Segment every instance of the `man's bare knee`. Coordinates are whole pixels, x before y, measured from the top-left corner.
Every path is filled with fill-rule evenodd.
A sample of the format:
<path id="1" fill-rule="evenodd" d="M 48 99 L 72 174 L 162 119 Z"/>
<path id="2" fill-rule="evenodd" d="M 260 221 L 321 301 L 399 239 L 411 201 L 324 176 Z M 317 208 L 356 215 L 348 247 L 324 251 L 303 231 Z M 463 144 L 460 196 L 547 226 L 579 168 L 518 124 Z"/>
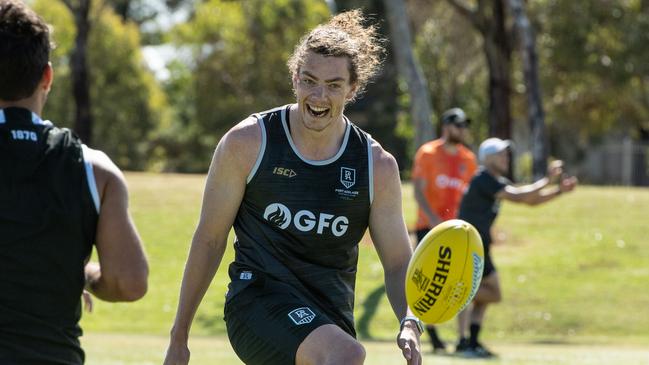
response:
<path id="1" fill-rule="evenodd" d="M 338 351 L 344 356 L 338 361 L 329 363 L 326 365 L 343 364 L 362 365 L 364 362 L 366 356 L 366 352 L 363 346 L 359 342 L 353 341 L 355 342 L 350 342 L 348 346 L 344 349 Z"/>
<path id="2" fill-rule="evenodd" d="M 357 340 L 334 325 L 324 325 L 313 331 L 304 341 L 298 349 L 296 356 L 296 365 L 338 365 L 342 364 L 359 365 L 363 365 L 366 355 L 365 349 Z"/>

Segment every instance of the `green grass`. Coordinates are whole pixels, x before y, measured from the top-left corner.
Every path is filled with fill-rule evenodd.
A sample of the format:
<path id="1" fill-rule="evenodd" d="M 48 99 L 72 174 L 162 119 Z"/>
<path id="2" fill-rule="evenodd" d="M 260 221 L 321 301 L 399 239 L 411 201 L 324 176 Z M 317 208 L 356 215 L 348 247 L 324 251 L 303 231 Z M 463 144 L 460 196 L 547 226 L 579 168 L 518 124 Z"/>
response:
<path id="1" fill-rule="evenodd" d="M 424 353 L 424 364 L 447 365 L 487 365 L 491 364 L 508 365 L 575 365 L 579 364 L 598 365 L 624 364 L 633 365 L 649 365 L 649 349 L 638 346 L 600 346 L 533 344 L 504 344 L 498 343 L 491 347 L 499 354 L 498 360 L 487 360 L 463 359 L 455 357 L 431 355 L 426 347 Z M 161 336 L 139 335 L 92 334 L 84 336 L 82 344 L 87 352 L 87 365 L 145 365 L 162 364 L 168 343 L 166 337 Z M 205 337 L 196 336 L 190 338 L 191 364 L 202 365 L 206 364 L 241 365 L 242 363 L 235 354 L 225 336 Z M 386 365 L 405 364 L 396 345 L 392 342 L 362 341 L 367 353 L 366 365 Z"/>
<path id="2" fill-rule="evenodd" d="M 649 245 L 647 241 L 649 209 L 649 190 L 606 187 L 579 187 L 576 192 L 543 206 L 532 208 L 504 203 L 496 228 L 500 238 L 494 247 L 493 253 L 503 283 L 504 302 L 489 309 L 484 332 L 486 341 L 502 342 L 539 341 L 578 343 L 607 342 L 649 344 Z M 82 325 L 86 333 L 122 333 L 160 336 L 168 333 L 174 317 L 182 274 L 192 234 L 198 218 L 204 181 L 203 175 L 171 175 L 128 173 L 127 178 L 130 190 L 132 214 L 145 244 L 151 267 L 149 291 L 144 300 L 129 304 L 114 304 L 95 301 L 95 313 L 83 315 Z M 365 240 L 361 247 L 357 281 L 356 318 L 363 339 L 392 340 L 397 323 L 382 290 L 382 269 L 373 247 Z M 199 310 L 192 331 L 193 336 L 224 335 L 222 308 L 227 281 L 226 265 L 233 259 L 230 245 L 221 267 Z M 415 207 L 410 186 L 406 184 L 404 188 L 404 210 L 410 227 L 414 224 Z M 453 341 L 455 323 L 439 326 L 443 336 Z"/>

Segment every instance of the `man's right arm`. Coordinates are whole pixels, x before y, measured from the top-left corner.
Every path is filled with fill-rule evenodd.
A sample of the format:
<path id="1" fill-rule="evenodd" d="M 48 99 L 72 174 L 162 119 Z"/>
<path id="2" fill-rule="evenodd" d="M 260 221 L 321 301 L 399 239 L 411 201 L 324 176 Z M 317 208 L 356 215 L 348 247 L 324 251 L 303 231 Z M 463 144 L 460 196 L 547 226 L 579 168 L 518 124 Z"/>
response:
<path id="1" fill-rule="evenodd" d="M 413 174 L 412 178 L 414 194 L 415 199 L 418 205 L 428 220 L 429 226 L 433 227 L 440 223 L 441 219 L 431 208 L 425 194 L 426 187 L 429 182 L 425 177 L 425 172 L 429 167 L 427 161 L 430 162 L 429 156 L 425 151 L 425 146 L 420 147 L 415 156 L 415 160 L 413 166 Z"/>
<path id="2" fill-rule="evenodd" d="M 219 266 L 226 247 L 228 235 L 233 224 L 244 194 L 248 175 L 256 161 L 261 142 L 261 134 L 259 126 L 254 118 L 249 118 L 230 130 L 220 141 L 213 156 L 206 183 L 199 222 L 193 238 L 182 281 L 178 308 L 171 333 L 170 343 L 164 365 L 186 364 L 189 360 L 189 351 L 187 345 L 189 333 L 195 313 Z"/>
<path id="3" fill-rule="evenodd" d="M 429 225 L 430 227 L 434 227 L 441 222 L 441 218 L 431 209 L 429 205 L 424 192 L 427 185 L 427 181 L 422 178 L 413 178 L 413 186 L 415 198 L 416 201 L 428 219 Z"/>
<path id="4" fill-rule="evenodd" d="M 84 154 L 84 158 L 92 165 L 97 188 L 100 200 L 100 209 L 96 232 L 95 241 L 99 262 L 88 262 L 85 267 L 86 289 L 100 299 L 108 301 L 133 301 L 142 297 L 147 291 L 148 266 L 145 254 L 139 236 L 128 211 L 128 193 L 124 176 L 117 166 L 101 151 L 89 149 Z"/>
<path id="5" fill-rule="evenodd" d="M 549 165 L 547 177 L 542 178 L 531 184 L 520 186 L 507 185 L 501 191 L 496 194 L 496 198 L 508 200 L 513 202 L 522 203 L 533 206 L 541 204 L 551 200 L 558 196 L 563 192 L 569 192 L 573 190 L 577 183 L 577 179 L 574 177 L 561 178 L 557 187 L 546 188 L 551 181 L 561 176 L 562 171 L 562 161 L 556 161 Z"/>

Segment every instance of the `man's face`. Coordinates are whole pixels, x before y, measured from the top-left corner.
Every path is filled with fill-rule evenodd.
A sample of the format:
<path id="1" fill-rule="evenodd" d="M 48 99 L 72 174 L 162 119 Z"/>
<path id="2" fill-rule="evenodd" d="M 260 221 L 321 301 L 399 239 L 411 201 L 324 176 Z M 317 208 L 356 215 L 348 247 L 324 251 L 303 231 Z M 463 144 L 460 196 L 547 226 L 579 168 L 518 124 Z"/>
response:
<path id="1" fill-rule="evenodd" d="M 327 57 L 310 51 L 306 57 L 303 64 L 299 69 L 297 74 L 293 76 L 293 86 L 297 97 L 298 109 L 301 121 L 306 128 L 316 131 L 322 131 L 335 122 L 341 120 L 345 104 L 353 97 L 356 89 L 355 85 L 350 84 L 349 62 L 347 57 Z"/>
<path id="2" fill-rule="evenodd" d="M 487 157 L 487 161 L 486 162 L 488 167 L 496 171 L 501 175 L 506 175 L 509 170 L 509 153 L 507 147 L 505 149 L 497 153 L 491 155 Z"/>
<path id="3" fill-rule="evenodd" d="M 459 125 L 452 123 L 445 125 L 445 127 L 447 130 L 447 139 L 449 143 L 456 144 L 465 143 L 469 133 L 468 129 L 466 124 Z"/>

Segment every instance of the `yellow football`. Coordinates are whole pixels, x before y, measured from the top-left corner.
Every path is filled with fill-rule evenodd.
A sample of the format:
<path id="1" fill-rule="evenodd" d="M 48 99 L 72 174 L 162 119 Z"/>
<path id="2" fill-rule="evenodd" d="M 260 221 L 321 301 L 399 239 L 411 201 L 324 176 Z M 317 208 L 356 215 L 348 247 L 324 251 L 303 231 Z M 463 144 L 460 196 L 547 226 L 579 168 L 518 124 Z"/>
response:
<path id="1" fill-rule="evenodd" d="M 407 302 L 412 312 L 425 323 L 432 324 L 445 322 L 452 318 L 471 302 L 479 287 L 482 277 L 484 258 L 484 251 L 482 241 L 478 232 L 472 225 L 462 220 L 455 219 L 441 223 L 434 228 L 420 241 L 413 254 L 408 267 L 405 286 Z"/>

